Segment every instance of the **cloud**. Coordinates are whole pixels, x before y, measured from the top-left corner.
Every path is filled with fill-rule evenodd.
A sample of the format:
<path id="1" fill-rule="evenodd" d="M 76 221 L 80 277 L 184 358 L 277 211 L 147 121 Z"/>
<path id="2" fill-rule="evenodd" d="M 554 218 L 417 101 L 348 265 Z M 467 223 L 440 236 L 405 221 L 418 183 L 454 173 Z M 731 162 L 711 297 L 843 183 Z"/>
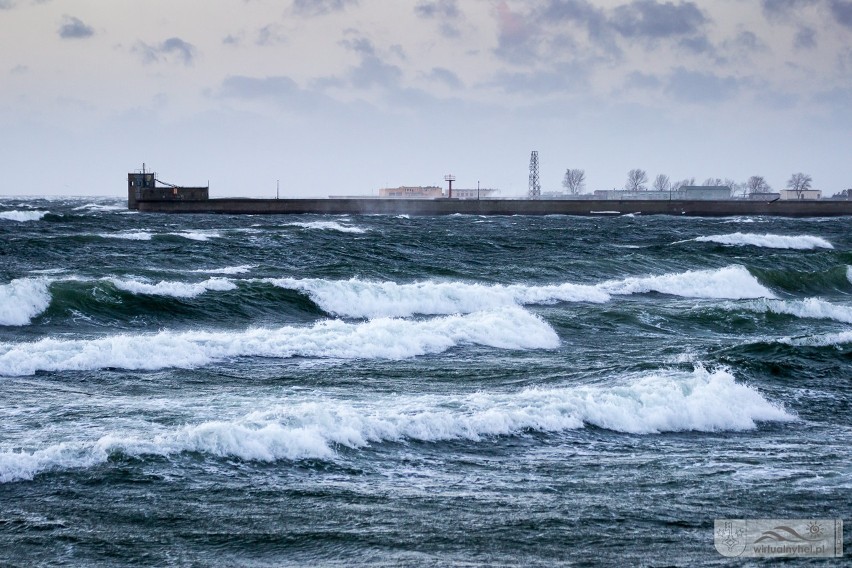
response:
<path id="1" fill-rule="evenodd" d="M 536 60 L 536 41 L 539 37 L 537 26 L 524 15 L 511 10 L 505 1 L 501 1 L 496 8 L 496 16 L 498 28 L 498 45 L 495 51 L 498 56 L 510 62 L 522 64 Z"/>
<path id="2" fill-rule="evenodd" d="M 660 3 L 654 0 L 635 0 L 631 3 L 614 8 L 611 24 L 616 31 L 624 37 L 655 40 L 698 34 L 708 21 L 705 15 L 694 3 L 690 2 L 675 4 L 671 2 Z"/>
<path id="3" fill-rule="evenodd" d="M 422 0 L 414 7 L 414 11 L 417 16 L 426 19 L 434 19 L 440 22 L 440 31 L 443 36 L 451 38 L 461 37 L 461 32 L 455 23 L 462 18 L 459 8 L 457 0 Z"/>
<path id="4" fill-rule="evenodd" d="M 385 63 L 377 54 L 372 42 L 365 38 L 341 40 L 341 45 L 361 56 L 360 64 L 350 71 L 349 78 L 353 86 L 360 88 L 369 88 L 373 86 L 380 86 L 389 87 L 397 84 L 402 76 L 402 70 L 397 66 Z"/>
<path id="5" fill-rule="evenodd" d="M 424 18 L 442 18 L 455 19 L 459 17 L 460 13 L 457 0 L 437 0 L 425 1 L 421 0 L 415 7 L 414 10 L 417 15 Z"/>
<path id="6" fill-rule="evenodd" d="M 780 20 L 786 20 L 794 16 L 797 11 L 801 8 L 815 4 L 818 0 L 761 0 L 762 11 L 768 19 L 777 21 Z"/>
<path id="7" fill-rule="evenodd" d="M 758 52 L 759 51 L 764 51 L 768 49 L 765 43 L 753 32 L 746 30 L 739 33 L 733 41 L 734 46 L 750 51 Z"/>
<path id="8" fill-rule="evenodd" d="M 9 72 L 10 75 L 14 75 L 18 76 L 23 75 L 29 72 L 29 67 L 25 65 L 19 64 L 12 68 Z"/>
<path id="9" fill-rule="evenodd" d="M 218 95 L 227 98 L 241 98 L 248 99 L 271 98 L 289 98 L 300 91 L 295 81 L 285 76 L 275 76 L 260 78 L 236 75 L 226 77 L 223 81 Z"/>
<path id="10" fill-rule="evenodd" d="M 663 85 L 659 77 L 652 75 L 642 73 L 638 71 L 632 71 L 627 77 L 625 83 L 625 87 L 629 89 L 656 89 Z"/>
<path id="11" fill-rule="evenodd" d="M 831 13 L 837 22 L 846 27 L 852 28 L 852 1 L 846 0 L 831 0 L 829 5 Z"/>
<path id="12" fill-rule="evenodd" d="M 292 7 L 294 13 L 301 16 L 320 16 L 344 10 L 347 6 L 357 4 L 359 0 L 294 0 Z"/>
<path id="13" fill-rule="evenodd" d="M 814 29 L 802 25 L 798 30 L 794 39 L 794 47 L 801 50 L 804 49 L 811 49 L 816 47 L 816 33 Z"/>
<path id="14" fill-rule="evenodd" d="M 706 36 L 700 35 L 702 36 L 689 37 L 681 39 L 678 43 L 680 47 L 695 54 L 715 54 L 715 48 Z"/>
<path id="15" fill-rule="evenodd" d="M 501 72 L 496 75 L 492 84 L 501 88 L 507 93 L 527 93 L 544 94 L 577 92 L 583 90 L 588 84 L 588 69 L 576 64 L 560 64 L 553 66 L 552 70 L 525 72 Z"/>
<path id="16" fill-rule="evenodd" d="M 281 32 L 281 26 L 274 24 L 268 24 L 258 30 L 256 42 L 255 43 L 260 46 L 266 46 L 284 43 L 287 43 L 287 37 Z"/>
<path id="17" fill-rule="evenodd" d="M 64 39 L 81 39 L 91 37 L 95 33 L 93 28 L 87 25 L 82 21 L 75 17 L 65 16 L 64 22 L 59 29 L 59 36 Z"/>
<path id="18" fill-rule="evenodd" d="M 461 81 L 455 73 L 445 68 L 439 67 L 434 67 L 428 77 L 430 80 L 442 83 L 450 88 L 457 89 L 461 88 L 463 85 Z"/>
<path id="19" fill-rule="evenodd" d="M 144 63 L 154 63 L 168 61 L 174 59 L 183 64 L 189 66 L 193 64 L 195 58 L 196 50 L 193 45 L 177 37 L 173 37 L 153 46 L 140 41 L 133 47 L 132 51 L 140 54 Z"/>
<path id="20" fill-rule="evenodd" d="M 711 73 L 692 71 L 679 67 L 674 70 L 669 79 L 666 89 L 667 93 L 684 102 L 695 103 L 717 103 L 732 98 L 738 91 L 740 86 L 736 79 L 729 77 L 720 77 Z"/>

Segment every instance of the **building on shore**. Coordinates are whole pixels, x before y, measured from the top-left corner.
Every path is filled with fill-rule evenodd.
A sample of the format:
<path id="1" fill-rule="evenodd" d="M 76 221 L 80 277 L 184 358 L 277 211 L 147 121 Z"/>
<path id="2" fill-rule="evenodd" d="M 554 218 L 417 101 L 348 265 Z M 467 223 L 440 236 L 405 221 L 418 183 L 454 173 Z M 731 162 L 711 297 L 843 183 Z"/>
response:
<path id="1" fill-rule="evenodd" d="M 448 193 L 440 187 L 436 186 L 402 186 L 394 188 L 380 188 L 378 194 L 379 198 L 394 199 L 432 199 L 449 197 Z M 455 199 L 474 199 L 483 198 L 487 199 L 492 198 L 500 190 L 488 188 L 452 188 L 452 197 Z"/>
<path id="2" fill-rule="evenodd" d="M 781 196 L 779 192 L 754 192 L 747 195 L 747 199 L 753 201 L 772 201 L 779 200 Z"/>
<path id="3" fill-rule="evenodd" d="M 781 200 L 795 200 L 799 199 L 804 200 L 817 200 L 822 198 L 822 194 L 821 190 L 811 189 L 798 191 L 790 189 L 784 189 L 779 191 Z"/>
<path id="4" fill-rule="evenodd" d="M 443 197 L 443 191 L 441 187 L 437 186 L 401 186 L 394 188 L 383 188 L 379 189 L 379 198 L 409 199 L 431 199 Z"/>
<path id="5" fill-rule="evenodd" d="M 678 188 L 667 191 L 648 190 L 644 191 L 614 190 L 598 190 L 594 192 L 594 199 L 617 200 L 730 200 L 732 196 L 731 186 L 682 186 Z"/>

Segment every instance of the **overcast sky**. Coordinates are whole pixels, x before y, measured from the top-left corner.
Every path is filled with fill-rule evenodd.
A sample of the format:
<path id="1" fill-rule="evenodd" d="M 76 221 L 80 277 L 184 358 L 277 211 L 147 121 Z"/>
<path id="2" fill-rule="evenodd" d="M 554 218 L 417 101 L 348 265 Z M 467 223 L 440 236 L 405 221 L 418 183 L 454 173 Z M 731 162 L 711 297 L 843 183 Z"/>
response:
<path id="1" fill-rule="evenodd" d="M 0 129 L 3 145 L 0 160 L 0 195 L 126 195 L 126 173 L 148 163 L 163 181 L 187 185 L 211 183 L 211 196 L 273 196 L 279 178 L 282 196 L 369 195 L 388 185 L 444 185 L 443 175 L 453 173 L 458 187 L 496 187 L 506 196 L 526 195 L 530 150 L 539 151 L 543 191 L 559 190 L 566 167 L 585 169 L 588 191 L 623 186 L 632 167 L 678 179 L 765 177 L 774 189 L 783 189 L 791 173 L 803 171 L 828 195 L 852 186 L 852 0 L 587 1 L 583 0 L 0 0 Z"/>

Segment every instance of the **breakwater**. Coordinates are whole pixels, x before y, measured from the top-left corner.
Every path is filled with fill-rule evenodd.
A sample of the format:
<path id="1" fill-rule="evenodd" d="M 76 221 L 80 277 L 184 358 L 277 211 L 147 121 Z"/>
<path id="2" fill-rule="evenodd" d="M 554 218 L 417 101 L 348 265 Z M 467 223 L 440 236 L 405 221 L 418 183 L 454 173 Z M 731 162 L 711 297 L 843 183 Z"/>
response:
<path id="1" fill-rule="evenodd" d="M 695 200 L 519 200 L 494 199 L 472 200 L 444 199 L 373 199 L 355 198 L 317 199 L 275 199 L 220 198 L 199 200 L 141 199 L 135 204 L 140 212 L 174 213 L 272 214 L 377 214 L 431 216 L 459 214 L 484 215 L 598 215 L 636 214 L 651 215 L 722 216 L 755 215 L 794 217 L 828 217 L 852 215 L 852 201 L 828 200 L 801 201 Z"/>

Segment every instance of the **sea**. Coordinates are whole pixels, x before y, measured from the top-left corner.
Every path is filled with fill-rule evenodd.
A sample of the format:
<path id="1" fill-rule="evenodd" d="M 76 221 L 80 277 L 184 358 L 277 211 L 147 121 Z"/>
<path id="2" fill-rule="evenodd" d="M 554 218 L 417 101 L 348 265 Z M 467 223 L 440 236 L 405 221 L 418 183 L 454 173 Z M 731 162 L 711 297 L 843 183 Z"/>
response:
<path id="1" fill-rule="evenodd" d="M 0 566 L 730 566 L 714 545 L 715 519 L 846 519 L 846 547 L 852 506 L 852 235 L 849 218 L 613 216 L 468 216 L 172 215 L 131 212 L 122 199 L 0 198 Z"/>

